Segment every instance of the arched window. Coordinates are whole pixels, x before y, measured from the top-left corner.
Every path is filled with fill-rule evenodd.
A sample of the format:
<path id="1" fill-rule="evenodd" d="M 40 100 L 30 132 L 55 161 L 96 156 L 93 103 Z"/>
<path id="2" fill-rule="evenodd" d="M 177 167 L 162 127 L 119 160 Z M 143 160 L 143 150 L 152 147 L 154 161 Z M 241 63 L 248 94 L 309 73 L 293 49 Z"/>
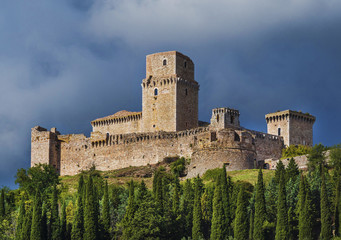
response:
<path id="1" fill-rule="evenodd" d="M 278 136 L 281 136 L 281 128 L 278 128 Z"/>
<path id="2" fill-rule="evenodd" d="M 167 60 L 165 58 L 163 61 L 163 66 L 167 65 Z"/>
<path id="3" fill-rule="evenodd" d="M 156 87 L 154 90 L 154 96 L 157 96 L 158 94 L 158 89 Z"/>
<path id="4" fill-rule="evenodd" d="M 187 68 L 187 62 L 185 60 L 184 64 L 184 68 Z"/>

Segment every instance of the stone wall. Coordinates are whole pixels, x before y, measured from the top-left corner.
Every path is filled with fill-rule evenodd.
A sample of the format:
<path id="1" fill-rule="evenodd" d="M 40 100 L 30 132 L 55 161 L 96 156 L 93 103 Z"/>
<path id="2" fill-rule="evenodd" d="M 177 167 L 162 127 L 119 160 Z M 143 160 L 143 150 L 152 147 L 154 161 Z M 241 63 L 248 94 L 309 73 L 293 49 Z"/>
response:
<path id="1" fill-rule="evenodd" d="M 282 150 L 284 146 L 284 143 L 283 138 L 278 136 L 264 133 L 255 131 L 249 131 L 252 133 L 254 140 L 256 151 L 256 158 L 257 162 L 262 161 L 269 158 L 280 158 L 282 154 Z"/>

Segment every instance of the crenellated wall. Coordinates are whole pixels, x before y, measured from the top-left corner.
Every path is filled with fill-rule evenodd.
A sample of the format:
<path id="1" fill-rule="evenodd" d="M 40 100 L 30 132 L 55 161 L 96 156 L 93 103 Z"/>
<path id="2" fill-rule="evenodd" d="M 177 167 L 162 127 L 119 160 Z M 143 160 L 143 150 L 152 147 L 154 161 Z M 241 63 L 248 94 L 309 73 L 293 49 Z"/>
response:
<path id="1" fill-rule="evenodd" d="M 61 175 L 74 175 L 83 170 L 87 170 L 94 165 L 96 169 L 104 171 L 111 170 L 133 166 L 138 166 L 150 164 L 155 164 L 162 161 L 167 157 L 173 157 L 175 156 L 184 157 L 191 160 L 188 173 L 189 177 L 203 174 L 207 169 L 223 166 L 221 164 L 226 164 L 228 170 L 247 169 L 255 167 L 256 160 L 263 160 L 280 154 L 282 145 L 278 142 L 282 142 L 281 138 L 244 129 L 237 128 L 217 129 L 207 127 L 203 127 L 187 130 L 175 132 L 163 132 L 120 134 L 112 135 L 99 132 L 92 132 L 89 138 L 82 134 L 61 135 L 53 128 L 51 132 L 41 127 L 32 128 L 32 166 L 36 163 L 44 163 L 53 164 L 59 171 Z M 265 146 L 268 144 L 272 146 Z"/>

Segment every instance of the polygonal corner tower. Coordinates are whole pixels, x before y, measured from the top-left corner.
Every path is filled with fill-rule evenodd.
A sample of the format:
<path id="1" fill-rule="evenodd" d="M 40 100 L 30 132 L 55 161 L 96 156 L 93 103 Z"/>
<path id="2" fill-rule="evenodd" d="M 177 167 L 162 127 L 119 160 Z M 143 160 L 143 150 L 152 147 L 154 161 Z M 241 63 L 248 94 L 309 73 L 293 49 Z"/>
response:
<path id="1" fill-rule="evenodd" d="M 296 145 L 302 145 L 313 146 L 313 125 L 316 119 L 315 117 L 309 114 L 290 110 L 286 110 L 284 111 L 279 111 L 274 113 L 270 113 L 265 116 L 267 124 L 267 133 L 275 135 L 282 136 L 284 141 L 285 146 Z"/>
<path id="2" fill-rule="evenodd" d="M 142 111 L 143 115 L 142 120 L 142 132 L 168 131 L 167 132 L 179 131 L 198 127 L 198 97 L 199 85 L 194 79 L 194 64 L 190 58 L 176 51 L 170 51 L 147 55 L 146 60 L 146 77 L 142 82 Z"/>

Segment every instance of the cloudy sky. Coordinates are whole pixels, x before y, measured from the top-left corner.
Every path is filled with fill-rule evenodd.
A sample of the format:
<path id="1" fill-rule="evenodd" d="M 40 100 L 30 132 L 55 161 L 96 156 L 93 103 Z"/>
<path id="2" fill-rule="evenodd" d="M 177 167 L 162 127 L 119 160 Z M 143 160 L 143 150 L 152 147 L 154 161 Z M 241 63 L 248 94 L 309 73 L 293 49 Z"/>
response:
<path id="1" fill-rule="evenodd" d="M 47 128 L 56 127 L 62 133 L 85 133 L 88 137 L 91 131 L 90 120 L 122 110 L 141 111 L 141 81 L 145 75 L 145 55 L 162 51 L 177 50 L 192 58 L 196 67 L 196 80 L 200 83 L 199 106 L 199 120 L 208 121 L 213 107 L 232 107 L 240 110 L 242 126 L 266 132 L 264 114 L 278 110 L 293 109 L 311 113 L 317 117 L 314 129 L 314 142 L 329 145 L 340 143 L 341 120 L 341 0 L 215 0 L 211 1 L 197 0 L 63 0 L 56 1 L 48 0 L 2 0 L 0 12 L 0 185 L 14 186 L 14 176 L 18 168 L 28 168 L 30 163 L 30 129 L 37 125 Z"/>

